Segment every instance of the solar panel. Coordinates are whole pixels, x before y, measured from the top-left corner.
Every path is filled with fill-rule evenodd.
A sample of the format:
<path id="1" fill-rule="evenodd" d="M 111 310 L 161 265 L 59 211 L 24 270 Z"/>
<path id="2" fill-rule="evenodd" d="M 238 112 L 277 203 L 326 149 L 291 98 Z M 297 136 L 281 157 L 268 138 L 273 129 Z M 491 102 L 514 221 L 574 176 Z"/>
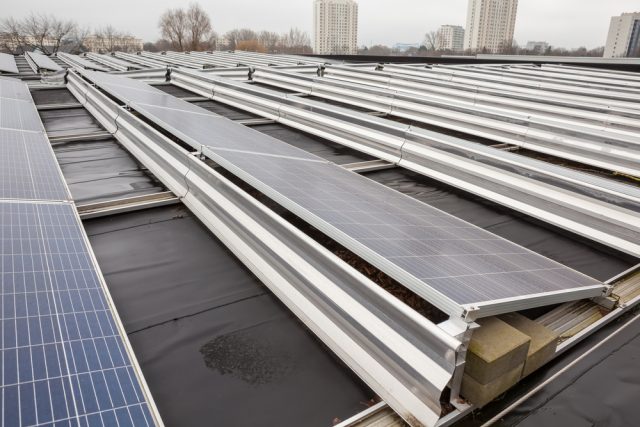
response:
<path id="1" fill-rule="evenodd" d="M 1 418 L 3 426 L 62 425 L 130 425 L 150 426 L 154 424 L 145 395 L 141 388 L 101 280 L 87 246 L 82 227 L 71 204 L 21 203 L 1 202 L 0 207 L 0 233 L 2 268 L 1 282 L 2 332 Z"/>
<path id="2" fill-rule="evenodd" d="M 135 102 L 131 104 L 134 109 L 197 148 L 205 147 L 202 152 L 219 164 L 364 258 L 426 299 L 450 314 L 485 310 L 486 315 L 545 304 L 600 295 L 605 287 L 597 281 L 443 212 L 280 141 L 257 132 L 243 129 L 241 125 L 204 114 L 195 114 L 180 106 L 184 101 L 177 99 L 171 103 L 178 108 L 169 109 Z M 98 75 L 90 78 L 100 86 L 108 86 L 113 96 L 124 98 L 131 96 L 131 89 L 135 84 L 136 90 L 145 83 L 130 81 L 119 86 L 112 83 L 120 77 L 110 76 L 106 85 Z"/>
<path id="3" fill-rule="evenodd" d="M 156 425 L 149 405 L 150 397 L 145 394 L 124 334 L 90 250 L 82 227 L 32 99 L 24 83 L 0 78 L 0 218 L 0 426 Z"/>
<path id="4" fill-rule="evenodd" d="M 5 98 L 29 101 L 33 100 L 27 86 L 21 81 L 17 79 L 13 78 L 4 77 L 0 77 L 0 98 Z"/>
<path id="5" fill-rule="evenodd" d="M 15 59 L 13 55 L 5 53 L 0 53 L 0 72 L 12 73 L 17 74 L 19 73 Z"/>
<path id="6" fill-rule="evenodd" d="M 65 53 L 57 53 L 58 57 L 62 60 L 66 62 L 70 62 L 74 66 L 79 66 L 86 69 L 96 70 L 109 73 L 110 69 L 86 59 L 77 55 Z"/>
<path id="7" fill-rule="evenodd" d="M 130 103 L 137 110 L 147 112 L 150 118 L 160 125 L 164 124 L 172 126 L 172 130 L 195 148 L 199 149 L 203 141 L 208 146 L 220 149 L 237 150 L 298 159 L 304 159 L 309 161 L 324 162 L 325 160 L 314 155 L 273 138 L 269 137 L 255 130 L 245 126 L 239 126 L 235 123 L 219 115 L 207 114 L 200 114 L 179 110 L 139 103 Z M 211 133 L 212 125 L 216 129 L 216 133 Z M 188 128 L 188 132 L 183 131 Z"/>
<path id="8" fill-rule="evenodd" d="M 123 79 L 118 77 L 103 73 L 88 72 L 83 70 L 82 73 L 89 75 L 93 78 L 99 79 L 102 88 L 107 92 L 115 95 L 116 93 L 125 103 L 131 103 L 136 102 L 193 112 L 198 114 L 217 115 L 201 108 L 180 100 L 175 97 L 141 82 L 130 79 Z"/>
<path id="9" fill-rule="evenodd" d="M 5 98 L 0 98 L 0 128 L 11 129 L 16 129 L 28 131 L 43 132 L 44 129 L 39 116 L 34 106 L 32 101 L 28 101 Z M 2 83 L 0 86 L 4 86 Z"/>
<path id="10" fill-rule="evenodd" d="M 64 69 L 49 57 L 45 55 L 39 53 L 31 52 L 25 52 L 25 54 L 37 65 L 38 71 L 42 70 L 57 71 Z"/>
<path id="11" fill-rule="evenodd" d="M 48 140 L 42 133 L 18 131 L 14 130 L 0 129 L 0 199 L 58 200 L 70 200 L 71 198 Z"/>

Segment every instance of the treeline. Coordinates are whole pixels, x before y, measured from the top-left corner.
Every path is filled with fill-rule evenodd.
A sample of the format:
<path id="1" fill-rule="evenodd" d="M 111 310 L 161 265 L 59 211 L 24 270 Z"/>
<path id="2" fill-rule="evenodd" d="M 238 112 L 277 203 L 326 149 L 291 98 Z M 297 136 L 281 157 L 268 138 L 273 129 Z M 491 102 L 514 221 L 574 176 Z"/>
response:
<path id="1" fill-rule="evenodd" d="M 27 17 L 20 19 L 11 17 L 0 20 L 0 50 L 9 53 L 17 54 L 38 49 L 45 54 L 53 54 L 59 51 L 76 53 L 88 50 L 86 44 L 91 43 L 92 48 L 106 51 L 123 50 L 129 50 L 130 45 L 123 42 L 133 38 L 130 34 L 120 31 L 109 25 L 92 31 L 87 27 L 79 27 L 76 22 L 69 20 L 63 20 L 51 15 L 31 13 Z"/>
<path id="2" fill-rule="evenodd" d="M 243 50 L 267 53 L 311 53 L 312 49 L 309 35 L 305 32 L 295 28 L 283 34 L 267 31 L 256 31 L 249 29 L 235 29 L 220 35 L 214 31 L 210 17 L 200 5 L 194 3 L 185 9 L 179 8 L 166 10 L 161 17 L 158 24 L 162 38 L 154 43 L 145 43 L 145 50 L 155 51 L 172 50 L 178 51 L 217 50 Z"/>
<path id="3" fill-rule="evenodd" d="M 493 53 L 486 49 L 479 50 L 455 51 L 443 49 L 438 49 L 428 48 L 424 45 L 417 47 L 411 47 L 407 49 L 400 49 L 382 45 L 376 45 L 372 46 L 359 48 L 358 55 L 387 56 L 421 56 L 428 57 L 448 55 L 465 55 L 488 54 Z M 498 54 L 513 55 L 535 55 L 558 56 L 597 57 L 602 57 L 604 52 L 604 47 L 599 47 L 592 49 L 588 49 L 584 47 L 573 49 L 550 47 L 543 51 L 537 50 L 531 50 L 512 45 L 499 49 Z"/>

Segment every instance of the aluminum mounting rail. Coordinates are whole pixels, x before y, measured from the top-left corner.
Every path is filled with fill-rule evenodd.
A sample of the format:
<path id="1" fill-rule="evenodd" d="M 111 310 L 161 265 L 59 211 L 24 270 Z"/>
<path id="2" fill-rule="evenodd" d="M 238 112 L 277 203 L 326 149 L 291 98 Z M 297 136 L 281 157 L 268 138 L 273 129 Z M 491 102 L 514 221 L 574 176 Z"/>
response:
<path id="1" fill-rule="evenodd" d="M 114 52 L 113 55 L 118 58 L 137 64 L 147 67 L 152 68 L 166 68 L 169 66 L 165 63 L 139 54 L 134 54 L 122 52 Z"/>
<path id="2" fill-rule="evenodd" d="M 584 111 L 583 116 L 588 112 L 608 114 L 614 117 L 624 117 L 632 120 L 640 119 L 640 110 L 632 103 L 614 101 L 585 96 L 569 95 L 540 90 L 531 90 L 505 85 L 491 85 L 487 86 L 479 85 L 477 81 L 467 80 L 471 83 L 466 83 L 459 81 L 451 82 L 425 77 L 418 77 L 406 74 L 399 74 L 383 71 L 374 71 L 360 68 L 331 65 L 324 67 L 323 76 L 331 79 L 349 81 L 412 94 L 438 94 L 443 92 L 448 94 L 465 92 L 479 103 L 491 105 L 495 102 L 496 98 L 501 99 L 505 106 L 513 108 L 522 107 L 520 102 L 535 103 L 537 109 L 553 112 L 553 107 L 566 107 Z"/>
<path id="3" fill-rule="evenodd" d="M 485 84 L 505 84 L 513 88 L 534 89 L 540 89 L 553 92 L 582 96 L 586 95 L 616 101 L 625 101 L 629 103 L 638 103 L 640 99 L 640 92 L 628 88 L 617 90 L 609 87 L 581 86 L 565 84 L 532 81 L 525 79 L 491 74 L 485 69 L 448 70 L 443 67 L 433 67 L 435 69 L 410 67 L 403 65 L 385 65 L 383 70 L 397 73 L 418 76 L 428 76 L 435 79 L 455 82 Z"/>
<path id="4" fill-rule="evenodd" d="M 150 58 L 156 61 L 161 62 L 168 66 L 174 66 L 190 68 L 194 69 L 198 69 L 209 68 L 205 65 L 201 64 L 197 64 L 189 60 L 178 58 L 164 54 L 160 54 L 142 51 L 140 55 L 146 58 Z"/>
<path id="5" fill-rule="evenodd" d="M 89 52 L 84 54 L 89 58 L 95 61 L 108 66 L 118 71 L 124 71 L 139 70 L 145 68 L 144 66 L 120 59 L 112 55 L 93 53 Z"/>
<path id="6" fill-rule="evenodd" d="M 633 81 L 640 82 L 640 75 L 636 72 L 622 71 L 618 70 L 606 69 L 589 68 L 573 66 L 552 64 L 543 64 L 539 67 L 544 70 L 578 75 L 599 76 L 618 78 Z"/>
<path id="7" fill-rule="evenodd" d="M 241 58 L 262 60 L 270 62 L 271 65 L 299 65 L 301 61 L 290 59 L 284 56 L 244 51 L 239 50 L 235 50 L 233 54 Z"/>
<path id="8" fill-rule="evenodd" d="M 318 59 L 300 56 L 283 54 L 267 54 L 252 52 L 242 51 L 236 50 L 235 53 L 238 54 L 242 54 L 246 56 L 261 57 L 268 58 L 274 61 L 280 61 L 289 65 L 321 65 L 327 62 Z"/>
<path id="9" fill-rule="evenodd" d="M 211 54 L 220 58 L 237 62 L 239 64 L 246 66 L 258 66 L 289 65 L 291 64 L 285 64 L 274 62 L 267 58 L 254 57 L 241 54 L 233 52 L 228 52 L 219 51 Z"/>
<path id="10" fill-rule="evenodd" d="M 184 70 L 173 70 L 170 77 L 173 84 L 212 99 L 327 139 L 390 162 L 490 200 L 633 256 L 640 256 L 640 190 L 634 187 L 551 164 L 445 135 L 371 116 L 367 114 L 256 87 L 203 73 Z"/>
<path id="11" fill-rule="evenodd" d="M 634 132 L 623 130 L 609 130 L 600 126 L 587 127 L 569 118 L 562 120 L 534 114 L 510 112 L 505 108 L 478 106 L 442 96 L 406 94 L 386 89 L 373 88 L 367 85 L 301 76 L 283 71 L 259 68 L 252 75 L 253 80 L 265 84 L 272 85 L 416 121 L 516 146 L 597 167 L 640 177 L 640 128 Z"/>
<path id="12" fill-rule="evenodd" d="M 77 55 L 70 54 L 62 52 L 58 52 L 56 55 L 57 57 L 71 67 L 78 67 L 91 70 L 106 72 L 112 71 L 112 68 L 108 68 L 88 60 Z"/>
<path id="13" fill-rule="evenodd" d="M 87 109 L 106 128 L 113 132 L 115 138 L 170 189 L 289 309 L 366 383 L 412 426 L 434 426 L 441 415 L 440 396 L 457 369 L 463 369 L 463 362 L 457 358 L 462 343 L 412 310 L 231 182 L 193 155 L 120 106 L 75 73 L 69 74 L 69 89 Z"/>
<path id="14" fill-rule="evenodd" d="M 605 90 L 612 90 L 623 91 L 627 89 L 636 91 L 640 88 L 637 82 L 631 82 L 617 79 L 588 76 L 582 76 L 578 78 L 567 74 L 552 73 L 543 71 L 539 68 L 529 68 L 507 66 L 499 69 L 482 69 L 468 66 L 454 65 L 431 65 L 429 68 L 436 71 L 442 71 L 455 73 L 462 71 L 494 76 L 557 84 L 562 84 L 580 87 L 588 87 L 599 88 Z"/>
<path id="15" fill-rule="evenodd" d="M 541 75 L 555 77 L 563 80 L 584 81 L 593 81 L 607 84 L 610 83 L 617 86 L 634 85 L 640 88 L 640 75 L 635 79 L 629 76 L 621 76 L 610 73 L 597 73 L 581 72 L 569 69 L 555 68 L 551 68 L 536 66 L 517 65 L 515 64 L 507 68 L 515 73 L 525 73 L 535 75 Z"/>
<path id="16" fill-rule="evenodd" d="M 210 64 L 214 65 L 218 67 L 225 67 L 230 68 L 238 66 L 238 62 L 219 58 L 213 55 L 202 52 L 186 52 L 182 53 L 172 52 L 167 51 L 166 54 L 170 56 L 182 57 L 186 57 L 190 58 L 194 61 L 197 61 L 203 64 Z"/>
<path id="17" fill-rule="evenodd" d="M 479 90 L 474 87 L 463 86 L 459 84 L 440 82 L 421 85 L 410 83 L 404 88 L 401 81 L 392 88 L 381 85 L 376 86 L 395 92 L 403 93 L 407 96 L 418 95 L 431 95 L 453 100 L 466 102 L 478 107 L 504 108 L 507 112 L 534 113 L 540 117 L 550 119 L 561 117 L 567 120 L 571 120 L 581 125 L 589 126 L 595 129 L 603 129 L 640 130 L 640 111 L 623 109 L 616 110 L 611 108 L 601 107 L 585 102 L 550 102 L 549 97 L 534 95 L 521 95 L 510 92 L 489 89 Z M 380 72 L 358 71 L 349 66 L 348 77 L 346 81 L 371 85 L 371 78 L 380 78 Z M 325 68 L 325 76 L 332 78 L 342 74 L 342 70 L 337 71 L 333 68 Z M 335 77 L 333 80 L 342 80 Z"/>
<path id="18" fill-rule="evenodd" d="M 156 83 L 166 81 L 167 71 L 166 67 L 161 68 L 156 68 L 123 72 L 113 73 L 115 74 L 138 80 L 143 80 L 149 83 Z M 198 71 L 204 73 L 241 81 L 247 81 L 250 71 L 253 69 L 249 67 L 232 67 L 230 68 L 211 68 Z M 316 76 L 319 68 L 314 65 L 301 65 L 299 66 L 275 66 L 270 68 L 288 71 L 294 71 L 299 74 Z"/>

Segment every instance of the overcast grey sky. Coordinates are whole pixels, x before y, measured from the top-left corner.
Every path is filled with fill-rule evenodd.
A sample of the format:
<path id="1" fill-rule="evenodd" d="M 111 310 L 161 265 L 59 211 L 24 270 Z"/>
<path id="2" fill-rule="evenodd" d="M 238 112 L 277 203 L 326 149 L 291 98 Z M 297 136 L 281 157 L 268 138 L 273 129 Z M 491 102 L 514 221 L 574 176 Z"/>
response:
<path id="1" fill-rule="evenodd" d="M 604 45 L 611 16 L 640 9 L 640 0 L 520 0 L 515 37 L 519 45 L 531 40 L 546 41 L 555 46 L 572 48 L 582 46 L 591 48 Z M 421 41 L 425 32 L 437 29 L 440 24 L 452 24 L 465 25 L 467 0 L 359 0 L 359 45 L 413 43 Z M 8 16 L 21 17 L 32 11 L 41 11 L 72 19 L 80 24 L 95 27 L 109 24 L 147 40 L 153 41 L 159 37 L 157 22 L 160 15 L 166 8 L 188 5 L 189 1 L 163 0 L 106 0 L 102 1 L 72 0 L 3 0 L 2 17 Z M 221 33 L 234 28 L 244 27 L 282 32 L 293 26 L 312 32 L 312 0 L 203 0 L 199 3 L 210 13 L 216 32 Z"/>

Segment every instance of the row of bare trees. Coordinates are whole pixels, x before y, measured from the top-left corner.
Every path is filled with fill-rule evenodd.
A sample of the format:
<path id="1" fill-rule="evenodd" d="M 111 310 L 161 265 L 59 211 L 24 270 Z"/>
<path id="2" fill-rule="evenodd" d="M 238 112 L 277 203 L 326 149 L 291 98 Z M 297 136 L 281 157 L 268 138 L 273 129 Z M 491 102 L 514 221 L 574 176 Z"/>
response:
<path id="1" fill-rule="evenodd" d="M 38 49 L 45 54 L 54 54 L 59 51 L 78 53 L 89 49 L 89 38 L 93 50 L 111 52 L 117 50 L 128 50 L 132 47 L 128 42 L 133 38 L 130 34 L 120 31 L 110 25 L 97 29 L 92 33 L 89 28 L 78 26 L 75 22 L 68 20 L 62 20 L 52 15 L 32 13 L 22 20 L 10 17 L 0 20 L 0 50 L 15 54 L 20 54 L 26 51 Z"/>
<path id="2" fill-rule="evenodd" d="M 219 49 L 242 50 L 253 51 L 267 53 L 284 53 L 299 54 L 312 53 L 311 43 L 309 34 L 297 28 L 292 28 L 288 32 L 281 34 L 268 31 L 263 31 L 257 32 L 250 29 L 237 29 L 227 32 L 220 40 L 222 46 L 218 46 Z"/>
<path id="3" fill-rule="evenodd" d="M 230 30 L 221 37 L 213 30 L 210 17 L 198 3 L 192 3 L 185 9 L 181 8 L 169 9 L 162 14 L 158 23 L 162 38 L 154 45 L 146 44 L 147 49 L 185 51 L 234 49 L 272 53 L 276 52 L 293 53 L 311 53 L 311 42 L 308 34 L 296 28 L 292 28 L 289 32 L 283 34 L 267 31 L 255 31 L 247 28 Z"/>
<path id="4" fill-rule="evenodd" d="M 46 54 L 55 53 L 63 47 L 74 47 L 78 45 L 78 41 L 86 37 L 86 30 L 80 29 L 74 21 L 62 20 L 50 15 L 32 13 L 23 19 L 17 19 L 12 17 L 1 19 L 0 24 L 0 49 L 12 53 L 21 53 L 27 50 L 39 49 Z"/>

